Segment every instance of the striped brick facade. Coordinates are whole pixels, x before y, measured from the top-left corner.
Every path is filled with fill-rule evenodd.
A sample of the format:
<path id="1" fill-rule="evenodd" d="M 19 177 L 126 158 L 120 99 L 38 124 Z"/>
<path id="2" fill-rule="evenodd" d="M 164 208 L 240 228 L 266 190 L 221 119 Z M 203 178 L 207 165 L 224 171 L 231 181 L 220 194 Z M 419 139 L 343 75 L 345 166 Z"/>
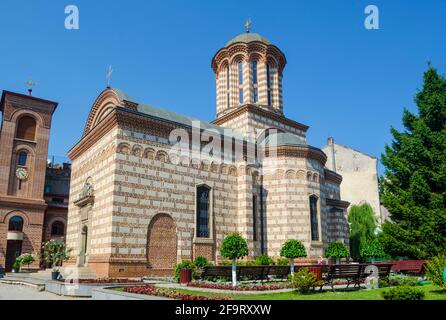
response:
<path id="1" fill-rule="evenodd" d="M 70 264 L 89 267 L 99 276 L 135 276 L 171 274 L 175 263 L 203 256 L 216 263 L 222 260 L 218 250 L 226 234 L 237 232 L 248 240 L 250 260 L 263 253 L 278 258 L 281 246 L 287 239 L 294 238 L 303 241 L 311 258 L 319 258 L 328 242 L 339 239 L 348 242 L 348 232 L 345 209 L 349 204 L 341 200 L 339 190 L 342 177 L 325 168 L 326 156 L 322 150 L 306 145 L 306 126 L 286 118 L 282 113 L 281 74 L 286 61 L 284 55 L 275 46 L 259 43 L 236 43 L 219 51 L 212 61 L 217 75 L 217 118 L 213 123 L 223 137 L 223 128 L 233 128 L 251 146 L 265 130 L 272 129 L 293 137 L 295 144 L 277 145 L 273 154 L 271 145 L 257 145 L 257 152 L 266 155 L 251 162 L 245 149 L 242 159 L 232 158 L 223 162 L 217 157 L 199 157 L 190 144 L 185 155 L 173 154 L 169 136 L 173 129 L 183 128 L 190 134 L 194 129 L 178 117 L 171 119 L 162 118 L 159 111 L 149 112 L 145 106 L 134 101 L 118 90 L 108 88 L 102 92 L 93 106 L 82 138 L 69 154 L 72 159 L 72 174 L 67 236 L 68 246 L 75 248 Z M 266 72 L 259 72 L 259 104 L 253 104 L 253 92 L 249 84 L 252 78 L 249 60 L 259 59 L 258 70 L 264 70 L 264 62 L 274 58 L 277 73 L 273 73 L 275 87 L 271 105 L 263 105 L 266 100 Z M 208 224 L 209 232 L 208 237 L 198 237 L 198 189 L 202 187 L 209 190 Z M 317 197 L 317 211 L 318 241 L 312 240 L 309 197 Z M 245 105 L 238 104 L 238 73 L 237 64 L 243 60 L 243 90 Z M 229 89 L 226 80 L 226 71 L 230 70 Z M 231 58 L 221 58 L 229 53 Z"/>

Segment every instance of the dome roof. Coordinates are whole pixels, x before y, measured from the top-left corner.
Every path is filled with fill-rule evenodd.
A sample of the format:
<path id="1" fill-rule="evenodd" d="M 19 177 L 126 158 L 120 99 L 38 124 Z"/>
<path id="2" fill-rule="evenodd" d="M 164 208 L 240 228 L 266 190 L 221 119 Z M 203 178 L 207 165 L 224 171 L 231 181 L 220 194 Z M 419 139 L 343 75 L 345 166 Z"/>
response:
<path id="1" fill-rule="evenodd" d="M 241 34 L 229 41 L 226 45 L 226 47 L 239 42 L 248 43 L 257 41 L 262 42 L 268 45 L 271 44 L 267 39 L 256 33 L 244 33 L 242 34 Z"/>

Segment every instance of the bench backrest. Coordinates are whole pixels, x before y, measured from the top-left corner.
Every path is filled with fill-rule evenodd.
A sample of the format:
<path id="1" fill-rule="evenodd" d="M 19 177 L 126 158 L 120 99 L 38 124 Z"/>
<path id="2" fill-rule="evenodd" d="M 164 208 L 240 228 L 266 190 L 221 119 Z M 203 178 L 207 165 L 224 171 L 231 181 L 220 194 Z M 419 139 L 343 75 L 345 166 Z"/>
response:
<path id="1" fill-rule="evenodd" d="M 201 277 L 231 277 L 232 273 L 232 267 L 230 266 L 207 266 L 203 268 L 203 273 L 202 271 Z"/>
<path id="2" fill-rule="evenodd" d="M 392 269 L 394 271 L 410 271 L 417 272 L 421 273 L 426 262 L 425 260 L 398 260 L 400 261 L 395 261 L 393 266 Z"/>
<path id="3" fill-rule="evenodd" d="M 330 278 L 353 278 L 360 277 L 365 267 L 361 264 L 347 264 L 343 265 L 331 265 L 329 266 L 328 275 L 326 275 Z"/>

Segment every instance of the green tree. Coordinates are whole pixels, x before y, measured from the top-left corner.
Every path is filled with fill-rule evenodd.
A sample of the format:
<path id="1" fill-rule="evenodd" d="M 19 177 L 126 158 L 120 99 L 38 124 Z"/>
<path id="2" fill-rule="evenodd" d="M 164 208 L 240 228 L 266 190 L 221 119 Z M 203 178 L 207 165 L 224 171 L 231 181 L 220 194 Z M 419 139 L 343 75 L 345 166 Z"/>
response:
<path id="1" fill-rule="evenodd" d="M 236 274 L 236 260 L 245 256 L 248 255 L 248 245 L 245 239 L 240 235 L 235 233 L 226 236 L 221 244 L 220 253 L 223 257 L 227 258 L 232 260 L 232 283 L 235 288 L 237 283 Z"/>
<path id="2" fill-rule="evenodd" d="M 360 260 L 361 256 L 360 252 L 362 247 L 368 242 L 375 238 L 375 231 L 378 225 L 377 219 L 373 209 L 368 203 L 365 203 L 361 205 L 354 205 L 350 208 L 348 217 L 348 221 L 350 225 L 350 250 L 352 258 L 356 260 Z"/>
<path id="3" fill-rule="evenodd" d="M 280 255 L 283 257 L 289 258 L 290 262 L 290 268 L 292 277 L 294 274 L 294 259 L 297 258 L 303 257 L 307 257 L 306 249 L 305 248 L 301 241 L 293 239 L 288 239 L 283 245 L 281 249 Z"/>
<path id="4" fill-rule="evenodd" d="M 416 94 L 415 101 L 418 107 L 418 115 L 404 109 L 403 122 L 405 130 L 401 132 L 391 127 L 393 140 L 390 146 L 386 146 L 382 161 L 386 169 L 381 182 L 381 198 L 384 205 L 389 211 L 391 215 L 391 220 L 384 223 L 379 238 L 386 252 L 393 256 L 404 256 L 417 259 L 424 259 L 443 254 L 446 250 L 446 117 L 446 78 L 437 73 L 436 69 L 429 67 L 424 76 L 423 88 Z"/>
<path id="5" fill-rule="evenodd" d="M 361 258 L 366 259 L 371 259 L 382 258 L 386 257 L 386 255 L 382 246 L 380 242 L 376 237 L 375 239 L 368 241 L 364 244 L 361 247 L 360 252 Z"/>
<path id="6" fill-rule="evenodd" d="M 335 241 L 337 242 L 333 242 L 329 243 L 324 253 L 324 257 L 330 259 L 334 259 L 338 260 L 342 258 L 348 258 L 350 255 L 349 250 L 346 245 L 343 242 L 339 241 Z"/>

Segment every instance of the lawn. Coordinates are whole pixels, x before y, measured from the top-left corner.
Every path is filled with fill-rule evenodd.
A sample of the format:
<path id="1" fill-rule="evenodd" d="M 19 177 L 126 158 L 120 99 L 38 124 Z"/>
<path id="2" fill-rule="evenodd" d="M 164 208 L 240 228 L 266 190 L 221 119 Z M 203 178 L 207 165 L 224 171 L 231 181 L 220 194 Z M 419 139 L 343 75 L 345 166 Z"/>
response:
<path id="1" fill-rule="evenodd" d="M 363 289 L 339 290 L 335 291 L 337 292 L 325 291 L 321 293 L 317 292 L 309 294 L 301 294 L 293 292 L 266 294 L 218 294 L 201 291 L 195 291 L 183 289 L 177 290 L 177 291 L 188 294 L 212 297 L 229 296 L 236 300 L 382 300 L 381 292 L 389 289 L 385 288 L 370 290 Z M 425 300 L 446 300 L 446 291 L 432 285 L 427 285 L 425 286 L 419 286 L 418 288 L 426 292 Z"/>

